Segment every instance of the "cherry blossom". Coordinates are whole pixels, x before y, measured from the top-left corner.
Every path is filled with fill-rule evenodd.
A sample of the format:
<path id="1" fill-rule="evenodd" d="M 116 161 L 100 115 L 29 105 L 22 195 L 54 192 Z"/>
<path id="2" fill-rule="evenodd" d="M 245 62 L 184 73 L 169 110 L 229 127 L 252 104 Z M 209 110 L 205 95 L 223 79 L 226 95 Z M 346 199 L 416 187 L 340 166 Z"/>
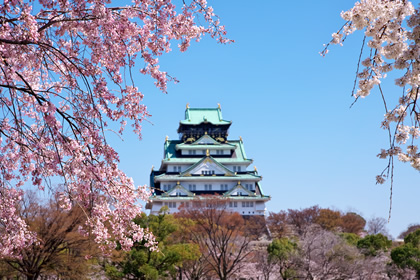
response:
<path id="1" fill-rule="evenodd" d="M 177 81 L 159 67 L 159 56 L 171 51 L 172 43 L 177 44 L 181 51 L 186 51 L 192 40 L 199 41 L 206 33 L 221 43 L 228 43 L 225 30 L 205 0 L 180 1 L 178 8 L 171 0 L 135 0 L 128 6 L 115 6 L 108 0 L 5 0 L 0 7 L 0 174 L 0 257 L 10 257 L 19 256 L 19 249 L 35 241 L 37 236 L 30 232 L 16 209 L 25 189 L 31 186 L 42 190 L 49 185 L 49 178 L 62 178 L 64 189 L 60 194 L 63 211 L 77 204 L 85 210 L 87 220 L 84 231 L 93 236 L 103 249 L 115 247 L 117 241 L 125 249 L 129 249 L 134 241 L 145 240 L 148 247 L 155 248 L 154 238 L 148 231 L 135 225 L 131 220 L 142 211 L 139 200 L 147 200 L 150 194 L 146 186 L 135 186 L 133 180 L 118 168 L 119 157 L 117 153 L 106 141 L 105 132 L 109 123 L 115 122 L 120 124 L 120 134 L 129 123 L 140 139 L 142 121 L 150 115 L 142 102 L 143 94 L 134 84 L 132 71 L 136 70 L 153 78 L 157 87 L 165 93 L 169 81 Z"/>
<path id="2" fill-rule="evenodd" d="M 403 0 L 363 0 L 356 3 L 352 9 L 341 13 L 342 18 L 347 21 L 340 30 L 332 35 L 333 38 L 320 55 L 326 55 L 330 44 L 343 44 L 346 37 L 355 32 L 361 30 L 364 34 L 363 46 L 361 52 L 358 65 L 358 72 L 355 83 L 358 79 L 358 90 L 353 89 L 353 94 L 356 99 L 368 97 L 374 88 L 378 88 L 384 104 L 385 112 L 381 127 L 389 132 L 389 148 L 381 150 L 377 157 L 388 159 L 388 164 L 381 174 L 377 176 L 377 183 L 384 183 L 386 179 L 391 178 L 391 197 L 392 195 L 393 162 L 394 156 L 404 162 L 410 162 L 413 167 L 420 171 L 420 153 L 417 151 L 420 121 L 419 95 L 420 77 L 420 23 L 420 10 L 415 8 L 411 2 Z M 394 71 L 396 76 L 395 83 L 402 90 L 394 89 L 388 91 L 382 90 L 381 80 L 385 78 L 390 71 Z M 365 47 L 369 50 L 364 52 Z"/>

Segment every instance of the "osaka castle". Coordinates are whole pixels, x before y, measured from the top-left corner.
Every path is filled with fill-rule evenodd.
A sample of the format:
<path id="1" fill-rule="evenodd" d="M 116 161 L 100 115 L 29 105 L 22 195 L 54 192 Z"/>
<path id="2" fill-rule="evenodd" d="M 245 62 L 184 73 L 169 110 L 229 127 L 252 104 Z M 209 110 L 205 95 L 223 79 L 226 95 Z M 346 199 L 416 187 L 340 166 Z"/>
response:
<path id="1" fill-rule="evenodd" d="M 150 214 L 158 214 L 161 208 L 166 205 L 171 213 L 179 212 L 180 207 L 191 207 L 196 199 L 203 199 L 213 195 L 226 199 L 227 209 L 245 216 L 252 215 L 266 215 L 266 203 L 271 197 L 264 194 L 261 185 L 261 178 L 256 169 L 250 170 L 247 169 L 254 161 L 246 156 L 242 138 L 235 140 L 228 139 L 228 132 L 232 122 L 223 119 L 220 106 L 216 108 L 191 108 L 187 105 L 185 112 L 185 119 L 180 121 L 178 131 L 180 140 L 169 140 L 167 136 L 164 145 L 164 153 L 160 168 L 156 170 L 152 169 L 150 177 L 150 183 L 153 193 L 145 208 L 150 209 Z"/>

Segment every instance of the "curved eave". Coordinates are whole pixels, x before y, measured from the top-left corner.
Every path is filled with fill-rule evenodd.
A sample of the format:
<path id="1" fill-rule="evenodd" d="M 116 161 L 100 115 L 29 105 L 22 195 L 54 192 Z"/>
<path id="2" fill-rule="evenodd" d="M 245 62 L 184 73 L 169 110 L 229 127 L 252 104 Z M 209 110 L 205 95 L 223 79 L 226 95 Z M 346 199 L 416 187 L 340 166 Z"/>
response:
<path id="1" fill-rule="evenodd" d="M 198 125 L 196 126 L 203 124 L 211 124 L 217 126 L 230 126 L 232 123 L 232 121 L 220 120 L 215 122 L 211 121 L 200 120 L 200 121 L 182 120 L 179 122 L 180 126 L 183 125 Z"/>
<path id="2" fill-rule="evenodd" d="M 194 164 L 201 158 L 171 158 L 167 159 L 163 159 L 161 164 L 165 164 L 165 165 L 169 163 L 174 164 Z M 251 159 L 241 159 L 227 158 L 219 157 L 221 158 L 217 158 L 217 161 L 222 164 L 252 164 L 253 160 Z"/>
<path id="3" fill-rule="evenodd" d="M 191 197 L 185 196 L 167 196 L 153 195 L 150 199 L 148 203 L 152 204 L 154 201 L 179 200 L 189 200 L 202 199 L 204 200 L 209 198 L 210 197 L 202 196 L 195 196 Z M 268 201 L 272 198 L 268 196 L 261 197 L 255 196 L 237 196 L 225 197 L 221 196 L 220 198 L 222 199 L 231 200 L 243 200 L 264 201 Z"/>
<path id="4" fill-rule="evenodd" d="M 157 182 L 162 182 L 183 181 L 242 181 L 247 182 L 249 181 L 254 182 L 258 182 L 263 179 L 261 178 L 263 177 L 254 175 L 248 176 L 235 175 L 231 176 L 218 175 L 214 176 L 189 176 L 169 175 L 163 174 L 154 177 L 154 181 Z"/>
<path id="5" fill-rule="evenodd" d="M 235 150 L 236 147 L 234 145 L 228 144 L 183 144 L 177 144 L 175 148 L 177 150 L 195 150 L 199 149 L 218 150 Z"/>

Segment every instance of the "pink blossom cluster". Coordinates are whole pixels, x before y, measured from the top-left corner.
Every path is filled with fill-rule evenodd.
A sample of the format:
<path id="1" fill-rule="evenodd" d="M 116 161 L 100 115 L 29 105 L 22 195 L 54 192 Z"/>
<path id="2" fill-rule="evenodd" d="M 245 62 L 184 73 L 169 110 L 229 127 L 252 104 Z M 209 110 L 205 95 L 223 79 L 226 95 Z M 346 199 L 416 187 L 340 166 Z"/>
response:
<path id="1" fill-rule="evenodd" d="M 169 0 L 134 0 L 131 6 L 117 7 L 107 0 L 41 0 L 37 3 L 27 0 L 5 0 L 0 9 L 0 217 L 0 257 L 19 256 L 19 249 L 35 240 L 25 223 L 19 216 L 16 206 L 22 197 L 22 186 L 30 184 L 41 190 L 45 188 L 50 177 L 61 177 L 66 188 L 60 195 L 64 211 L 75 205 L 82 206 L 88 219 L 84 230 L 93 234 L 102 247 L 114 247 L 118 241 L 124 249 L 129 249 L 134 241 L 146 239 L 152 249 L 155 245 L 153 236 L 133 223 L 132 219 L 142 211 L 139 200 L 147 200 L 150 194 L 145 186 L 137 187 L 118 167 L 118 154 L 106 142 L 105 133 L 108 121 L 121 123 L 119 134 L 123 132 L 128 121 L 135 132 L 141 138 L 141 122 L 149 116 L 146 106 L 142 104 L 143 95 L 133 83 L 131 71 L 139 60 L 143 63 L 140 72 L 153 78 L 157 87 L 166 92 L 167 84 L 172 78 L 159 68 L 159 56 L 170 51 L 172 43 L 177 43 L 182 52 L 187 50 L 191 40 L 199 41 L 202 35 L 208 34 L 222 43 L 230 42 L 225 37 L 226 32 L 205 0 L 183 1 L 182 7 L 177 7 Z"/>
<path id="2" fill-rule="evenodd" d="M 396 156 L 404 162 L 410 162 L 413 167 L 420 170 L 420 155 L 417 151 L 420 122 L 419 94 L 420 78 L 420 31 L 420 13 L 419 8 L 415 9 L 410 1 L 402 0 L 363 0 L 356 3 L 353 8 L 341 14 L 342 18 L 346 20 L 345 25 L 338 32 L 334 33 L 330 44 L 342 44 L 347 36 L 358 30 L 363 30 L 369 51 L 366 57 L 362 57 L 363 51 L 362 47 L 360 64 L 364 67 L 357 75 L 358 83 L 358 90 L 354 95 L 356 99 L 368 96 L 374 87 L 378 87 L 383 100 L 386 112 L 381 126 L 389 131 L 390 145 L 388 149 L 382 150 L 378 157 L 390 159 L 388 166 L 384 171 L 389 171 L 392 166 L 392 157 Z M 388 72 L 395 70 L 403 70 L 398 72 L 399 77 L 395 81 L 396 85 L 403 89 L 400 91 L 392 91 L 392 95 L 383 91 L 380 84 L 382 79 L 386 77 Z M 382 184 L 387 176 L 384 172 L 377 177 L 377 182 Z M 328 45 L 321 54 L 326 55 Z"/>

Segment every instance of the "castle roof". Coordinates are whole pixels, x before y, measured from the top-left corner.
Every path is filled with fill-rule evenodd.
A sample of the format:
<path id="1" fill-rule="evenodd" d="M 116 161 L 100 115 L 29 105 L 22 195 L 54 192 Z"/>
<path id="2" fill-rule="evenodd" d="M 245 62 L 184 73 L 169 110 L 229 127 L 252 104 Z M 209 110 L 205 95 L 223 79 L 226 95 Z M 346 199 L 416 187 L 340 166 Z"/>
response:
<path id="1" fill-rule="evenodd" d="M 187 108 L 185 112 L 185 120 L 180 120 L 180 125 L 198 125 L 202 123 L 210 123 L 214 125 L 230 125 L 232 121 L 229 121 L 223 120 L 221 110 L 220 108 Z"/>

